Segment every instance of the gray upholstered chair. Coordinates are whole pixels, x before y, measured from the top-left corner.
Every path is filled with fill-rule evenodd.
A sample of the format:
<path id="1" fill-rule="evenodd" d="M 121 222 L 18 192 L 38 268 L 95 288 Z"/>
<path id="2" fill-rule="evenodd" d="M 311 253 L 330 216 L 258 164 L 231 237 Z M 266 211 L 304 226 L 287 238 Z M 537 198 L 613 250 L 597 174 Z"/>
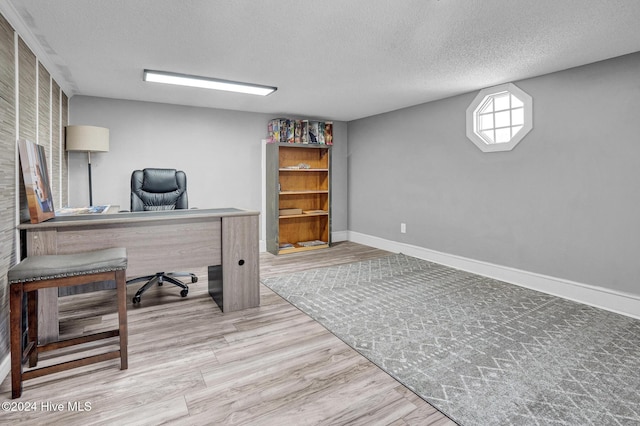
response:
<path id="1" fill-rule="evenodd" d="M 135 170 L 131 177 L 131 212 L 150 211 L 158 211 L 180 209 L 188 209 L 187 180 L 184 172 L 173 169 L 147 168 L 143 170 Z M 190 277 L 192 283 L 197 282 L 197 276 L 189 272 L 158 272 L 154 274 L 129 280 L 127 284 L 147 281 L 136 293 L 132 300 L 134 304 L 139 303 L 142 295 L 146 290 L 155 284 L 162 286 L 165 281 L 173 284 L 181 288 L 180 296 L 186 297 L 188 293 L 188 286 L 174 277 Z"/>

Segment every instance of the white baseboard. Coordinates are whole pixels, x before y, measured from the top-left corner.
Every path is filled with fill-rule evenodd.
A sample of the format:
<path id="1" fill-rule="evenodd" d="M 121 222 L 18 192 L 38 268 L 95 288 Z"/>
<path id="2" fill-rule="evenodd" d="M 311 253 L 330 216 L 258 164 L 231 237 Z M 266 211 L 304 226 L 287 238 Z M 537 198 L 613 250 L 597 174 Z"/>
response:
<path id="1" fill-rule="evenodd" d="M 332 232 L 331 237 L 331 241 L 334 242 L 348 241 L 349 235 L 349 231 L 340 231 L 336 232 Z"/>
<path id="2" fill-rule="evenodd" d="M 526 271 L 498 265 L 432 250 L 421 247 L 393 241 L 351 231 L 348 231 L 348 240 L 373 247 L 397 253 L 401 253 L 411 256 L 502 281 L 596 307 L 635 318 L 640 319 L 640 295 L 623 292 Z"/>

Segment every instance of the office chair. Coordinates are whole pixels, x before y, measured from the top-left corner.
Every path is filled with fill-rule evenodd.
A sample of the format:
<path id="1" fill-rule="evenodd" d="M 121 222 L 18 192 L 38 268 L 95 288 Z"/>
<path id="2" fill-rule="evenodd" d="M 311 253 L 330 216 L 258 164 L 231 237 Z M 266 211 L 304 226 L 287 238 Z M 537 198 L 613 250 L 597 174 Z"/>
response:
<path id="1" fill-rule="evenodd" d="M 155 211 L 181 209 L 188 209 L 188 200 L 186 188 L 186 176 L 184 172 L 173 169 L 146 168 L 142 170 L 135 170 L 131 177 L 131 212 L 148 211 Z M 142 294 L 149 288 L 155 284 L 162 286 L 165 281 L 173 284 L 181 288 L 180 296 L 186 297 L 188 293 L 188 286 L 181 281 L 175 278 L 181 276 L 190 277 L 192 283 L 197 282 L 197 276 L 188 272 L 158 272 L 152 275 L 135 278 L 127 281 L 127 284 L 147 281 L 136 293 L 132 300 L 135 305 L 140 302 Z"/>

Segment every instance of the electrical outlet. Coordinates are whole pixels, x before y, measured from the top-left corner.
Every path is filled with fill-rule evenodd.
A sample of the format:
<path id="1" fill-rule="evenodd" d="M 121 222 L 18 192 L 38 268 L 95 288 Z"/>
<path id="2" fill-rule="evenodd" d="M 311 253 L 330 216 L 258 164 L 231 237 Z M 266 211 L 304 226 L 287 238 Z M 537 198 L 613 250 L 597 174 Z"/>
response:
<path id="1" fill-rule="evenodd" d="M 401 223 L 400 230 L 401 233 L 406 233 L 406 223 Z"/>

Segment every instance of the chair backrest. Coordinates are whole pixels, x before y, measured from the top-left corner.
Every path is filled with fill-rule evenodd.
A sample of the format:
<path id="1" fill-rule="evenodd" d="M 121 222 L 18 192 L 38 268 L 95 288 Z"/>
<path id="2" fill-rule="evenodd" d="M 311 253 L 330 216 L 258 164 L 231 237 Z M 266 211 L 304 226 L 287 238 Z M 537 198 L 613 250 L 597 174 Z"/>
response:
<path id="1" fill-rule="evenodd" d="M 188 200 L 186 188 L 186 174 L 182 171 L 178 171 L 174 169 L 145 168 L 144 170 L 136 170 L 132 173 L 131 180 L 131 211 L 149 211 L 183 209 L 188 209 Z"/>

